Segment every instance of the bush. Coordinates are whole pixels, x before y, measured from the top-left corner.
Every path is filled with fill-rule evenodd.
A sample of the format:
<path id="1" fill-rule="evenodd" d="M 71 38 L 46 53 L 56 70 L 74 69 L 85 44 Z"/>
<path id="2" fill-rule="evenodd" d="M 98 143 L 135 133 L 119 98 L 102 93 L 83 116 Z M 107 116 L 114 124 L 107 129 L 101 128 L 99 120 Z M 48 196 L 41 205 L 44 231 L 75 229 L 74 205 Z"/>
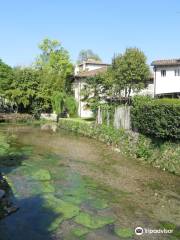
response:
<path id="1" fill-rule="evenodd" d="M 143 97 L 137 96 L 139 97 L 135 97 L 133 101 L 133 105 L 131 111 L 131 117 L 132 125 L 133 129 L 137 129 L 140 132 L 147 135 L 152 136 L 159 138 L 166 139 L 180 139 L 180 100 L 178 99 L 152 99 L 148 97 Z"/>

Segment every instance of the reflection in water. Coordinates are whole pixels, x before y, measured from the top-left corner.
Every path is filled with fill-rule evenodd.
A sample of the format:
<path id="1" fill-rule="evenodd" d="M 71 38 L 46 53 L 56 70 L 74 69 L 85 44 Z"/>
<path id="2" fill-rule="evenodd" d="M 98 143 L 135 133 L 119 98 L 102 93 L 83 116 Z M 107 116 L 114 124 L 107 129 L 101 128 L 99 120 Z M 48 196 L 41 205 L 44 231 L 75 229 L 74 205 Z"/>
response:
<path id="1" fill-rule="evenodd" d="M 42 128 L 27 126 L 7 126 L 5 125 L 1 127 L 0 139 L 1 143 L 0 154 L 0 171 L 4 172 L 13 192 L 13 201 L 20 206 L 20 210 L 4 219 L 0 223 L 0 239 L 5 240 L 20 240 L 29 239 L 33 240 L 70 239 L 106 239 L 110 240 L 127 239 L 139 239 L 134 234 L 135 227 L 140 226 L 153 229 L 170 227 L 174 229 L 174 236 L 165 236 L 153 235 L 154 239 L 178 239 L 180 220 L 179 210 L 180 194 L 179 186 L 180 182 L 179 178 L 170 174 L 149 167 L 130 159 L 125 159 L 118 153 L 113 152 L 104 145 L 93 140 L 76 136 L 67 132 L 57 131 L 56 127 L 43 126 Z M 152 239 L 152 236 L 145 235 L 140 239 Z"/>

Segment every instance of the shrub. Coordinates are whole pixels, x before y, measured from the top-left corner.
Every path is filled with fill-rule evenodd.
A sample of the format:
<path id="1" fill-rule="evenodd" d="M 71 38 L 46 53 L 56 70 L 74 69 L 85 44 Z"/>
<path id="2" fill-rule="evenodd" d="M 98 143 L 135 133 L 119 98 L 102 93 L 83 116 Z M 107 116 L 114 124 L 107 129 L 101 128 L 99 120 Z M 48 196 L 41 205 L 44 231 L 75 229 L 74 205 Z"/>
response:
<path id="1" fill-rule="evenodd" d="M 147 135 L 154 136 L 158 138 L 167 139 L 180 139 L 180 100 L 178 99 L 152 99 L 148 97 L 135 97 L 133 101 L 133 105 L 131 111 L 131 117 L 132 125 L 133 129 L 137 129 L 140 132 Z"/>

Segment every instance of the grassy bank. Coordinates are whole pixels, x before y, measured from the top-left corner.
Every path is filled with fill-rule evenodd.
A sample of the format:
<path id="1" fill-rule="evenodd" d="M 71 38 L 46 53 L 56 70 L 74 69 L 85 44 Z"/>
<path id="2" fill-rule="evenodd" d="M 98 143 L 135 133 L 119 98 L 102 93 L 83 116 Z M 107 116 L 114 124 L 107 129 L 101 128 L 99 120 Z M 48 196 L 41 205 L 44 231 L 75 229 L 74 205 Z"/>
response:
<path id="1" fill-rule="evenodd" d="M 129 156 L 133 158 L 137 158 L 141 159 L 154 166 L 173 173 L 180 176 L 180 141 L 173 142 L 171 141 L 164 141 L 157 139 L 149 138 L 141 134 L 130 132 L 126 132 L 123 130 L 117 130 L 112 127 L 109 127 L 101 125 L 97 125 L 94 123 L 83 120 L 75 119 L 60 119 L 59 123 L 59 127 L 88 137 L 94 138 L 114 147 L 118 148 L 123 155 Z"/>

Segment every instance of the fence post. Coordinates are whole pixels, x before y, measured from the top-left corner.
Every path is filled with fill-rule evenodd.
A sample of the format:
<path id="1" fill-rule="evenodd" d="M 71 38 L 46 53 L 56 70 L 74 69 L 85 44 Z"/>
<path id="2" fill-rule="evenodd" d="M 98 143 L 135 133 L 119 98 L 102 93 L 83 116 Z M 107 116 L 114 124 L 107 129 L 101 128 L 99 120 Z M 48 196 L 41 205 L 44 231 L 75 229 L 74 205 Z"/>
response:
<path id="1" fill-rule="evenodd" d="M 100 106 L 98 106 L 97 120 L 97 124 L 102 124 L 102 114 Z"/>

